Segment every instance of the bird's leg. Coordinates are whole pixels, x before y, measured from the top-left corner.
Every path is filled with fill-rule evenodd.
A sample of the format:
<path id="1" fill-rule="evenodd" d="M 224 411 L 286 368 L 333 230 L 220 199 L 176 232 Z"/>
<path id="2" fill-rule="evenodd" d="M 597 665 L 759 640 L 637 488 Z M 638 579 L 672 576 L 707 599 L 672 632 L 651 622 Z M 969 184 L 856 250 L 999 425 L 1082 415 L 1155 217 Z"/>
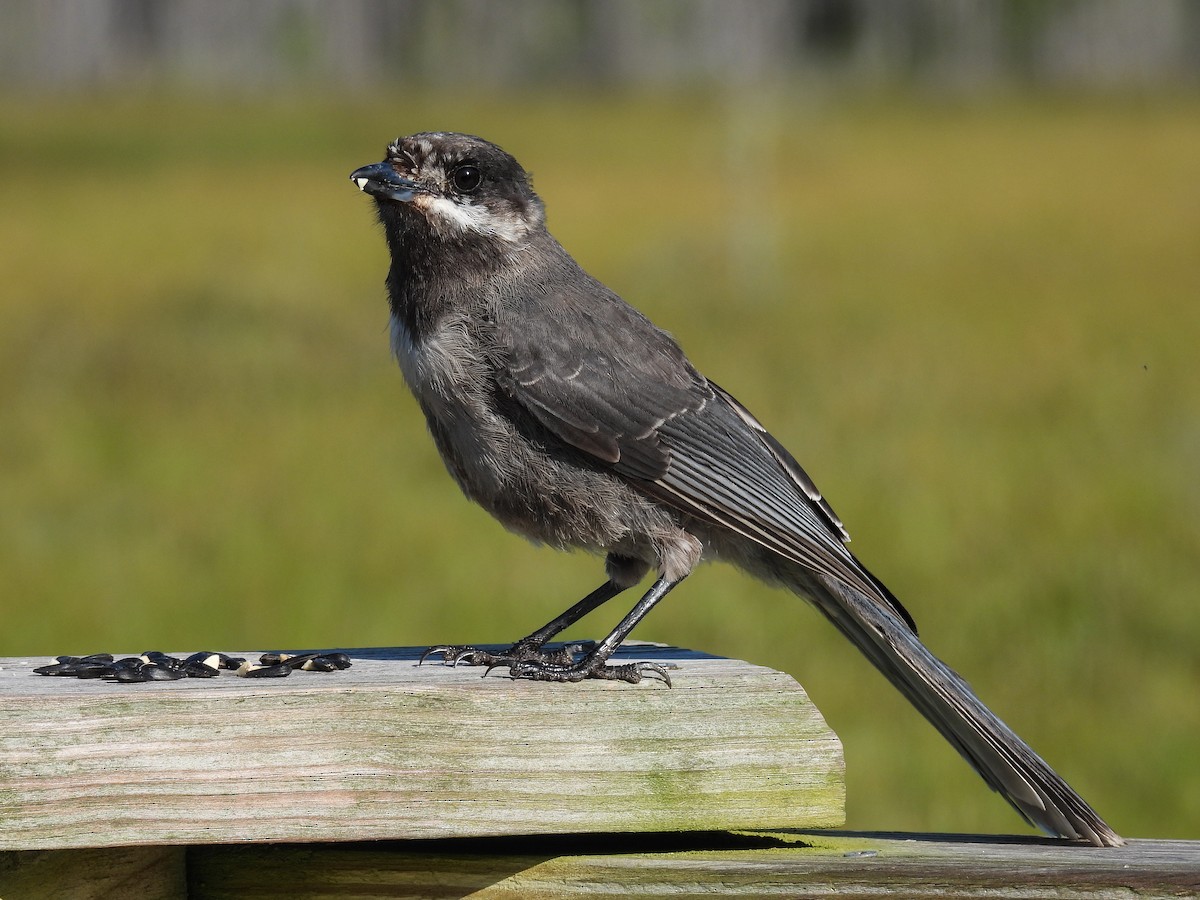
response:
<path id="1" fill-rule="evenodd" d="M 521 639 L 505 650 L 495 653 L 470 646 L 444 645 L 430 647 L 421 655 L 419 663 L 434 654 L 442 654 L 444 664 L 453 666 L 458 664 L 493 667 L 507 665 L 514 666 L 520 663 L 533 662 L 564 668 L 574 664 L 573 652 L 591 650 L 594 646 L 591 642 L 569 645 L 550 651 L 543 651 L 544 644 L 584 616 L 623 591 L 624 587 L 610 579 L 567 610 L 531 634 Z"/>
<path id="2" fill-rule="evenodd" d="M 657 579 L 648 591 L 605 639 L 595 646 L 579 661 L 562 662 L 536 658 L 511 662 L 511 673 L 514 678 L 522 677 L 541 681 L 564 682 L 578 682 L 588 677 L 637 683 L 645 677 L 653 678 L 671 686 L 670 678 L 664 666 L 649 661 L 609 666 L 607 660 L 641 620 L 682 578 L 671 581 L 664 576 Z"/>

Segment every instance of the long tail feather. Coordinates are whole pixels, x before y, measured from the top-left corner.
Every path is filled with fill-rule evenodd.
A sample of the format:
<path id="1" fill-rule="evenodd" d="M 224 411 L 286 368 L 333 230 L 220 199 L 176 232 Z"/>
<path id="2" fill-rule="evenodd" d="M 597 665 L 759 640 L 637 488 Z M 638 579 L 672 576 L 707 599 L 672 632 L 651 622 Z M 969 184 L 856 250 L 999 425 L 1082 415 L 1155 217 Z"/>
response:
<path id="1" fill-rule="evenodd" d="M 813 576 L 812 572 L 796 571 L 790 587 L 808 599 L 840 630 L 967 760 L 992 789 L 1000 793 L 1027 822 L 1052 835 L 1089 842 L 1097 846 L 1121 846 L 1125 841 L 1041 758 L 977 698 L 967 683 L 923 645 L 914 631 L 885 604 L 831 578 Z"/>

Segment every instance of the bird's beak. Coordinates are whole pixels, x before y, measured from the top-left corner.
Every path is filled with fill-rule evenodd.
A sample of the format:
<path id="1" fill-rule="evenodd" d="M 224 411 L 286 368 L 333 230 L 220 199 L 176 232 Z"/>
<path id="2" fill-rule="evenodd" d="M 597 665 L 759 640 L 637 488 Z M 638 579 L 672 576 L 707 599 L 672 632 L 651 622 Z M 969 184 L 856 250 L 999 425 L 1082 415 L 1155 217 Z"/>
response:
<path id="1" fill-rule="evenodd" d="M 359 168 L 350 174 L 350 178 L 363 192 L 378 198 L 402 202 L 410 201 L 421 188 L 415 181 L 399 176 L 389 162 L 380 162 Z"/>

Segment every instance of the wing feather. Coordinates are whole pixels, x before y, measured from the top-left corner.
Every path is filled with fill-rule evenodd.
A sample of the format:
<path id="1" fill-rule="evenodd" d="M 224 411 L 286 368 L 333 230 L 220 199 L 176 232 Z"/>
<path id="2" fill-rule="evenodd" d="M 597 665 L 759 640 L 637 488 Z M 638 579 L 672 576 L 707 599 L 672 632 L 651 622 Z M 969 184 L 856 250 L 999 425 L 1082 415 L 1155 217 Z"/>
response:
<path id="1" fill-rule="evenodd" d="M 554 316 L 521 316 L 513 321 L 554 321 L 553 335 L 511 328 L 500 335 L 508 358 L 507 378 L 502 372 L 502 387 L 558 439 L 607 465 L 641 491 L 690 516 L 731 529 L 784 558 L 834 578 L 897 610 L 911 626 L 911 619 L 895 599 L 844 546 L 849 538 L 840 520 L 798 463 L 735 398 L 696 372 L 674 341 L 612 293 L 599 301 L 593 293 L 587 303 L 609 302 L 606 316 L 580 310 L 570 297 L 555 297 Z"/>

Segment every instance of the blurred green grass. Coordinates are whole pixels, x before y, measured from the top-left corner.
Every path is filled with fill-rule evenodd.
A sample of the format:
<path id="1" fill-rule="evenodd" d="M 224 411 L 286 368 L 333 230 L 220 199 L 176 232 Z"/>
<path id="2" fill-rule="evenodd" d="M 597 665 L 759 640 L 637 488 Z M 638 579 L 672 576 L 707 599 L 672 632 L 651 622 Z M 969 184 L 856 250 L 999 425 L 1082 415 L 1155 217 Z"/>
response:
<path id="1" fill-rule="evenodd" d="M 533 172 L 557 235 L 590 270 L 679 336 L 700 368 L 746 402 L 802 460 L 849 525 L 859 554 L 909 606 L 929 643 L 1126 835 L 1200 838 L 1200 604 L 1200 364 L 1200 103 L 1194 98 L 1002 98 L 976 103 L 884 98 L 839 105 L 777 94 L 747 104 L 713 97 L 395 95 L 370 98 L 204 100 L 166 95 L 0 100 L 0 655 L 136 650 L 501 641 L 523 635 L 600 581 L 598 561 L 526 546 L 465 502 L 445 475 L 387 350 L 382 282 L 387 258 L 368 203 L 345 177 L 398 134 L 433 128 L 474 131 L 508 146 Z M 672 596 L 636 634 L 784 668 L 808 688 L 846 744 L 851 828 L 1016 831 L 1021 823 L 867 665 L 806 606 L 721 567 L 708 567 Z M 629 605 L 620 601 L 574 630 L 598 637 Z"/>

